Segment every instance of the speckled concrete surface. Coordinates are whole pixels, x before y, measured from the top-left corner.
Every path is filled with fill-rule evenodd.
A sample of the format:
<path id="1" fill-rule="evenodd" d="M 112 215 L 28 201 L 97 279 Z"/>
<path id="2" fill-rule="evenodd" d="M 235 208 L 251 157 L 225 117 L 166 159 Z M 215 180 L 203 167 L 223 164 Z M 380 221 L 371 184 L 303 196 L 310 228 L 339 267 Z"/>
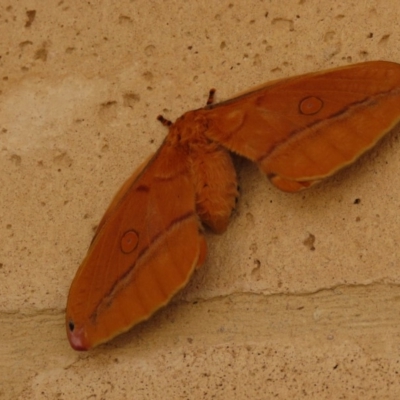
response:
<path id="1" fill-rule="evenodd" d="M 252 163 L 236 159 L 242 195 L 226 235 L 208 234 L 209 254 L 206 264 L 198 270 L 187 288 L 167 307 L 147 322 L 107 344 L 85 354 L 72 351 L 65 337 L 64 314 L 68 287 L 93 235 L 93 230 L 116 190 L 142 160 L 157 149 L 167 131 L 154 118 L 160 113 L 171 119 L 204 104 L 209 88 L 216 87 L 219 101 L 268 80 L 377 58 L 400 62 L 400 4 L 396 1 L 343 2 L 337 1 L 214 1 L 111 1 L 9 2 L 2 0 L 0 15 L 0 188 L 0 399 L 303 399 L 398 399 L 400 394 L 400 265 L 398 248 L 400 240 L 400 147 L 398 129 L 354 165 L 315 188 L 297 195 L 284 194 L 273 188 Z"/>

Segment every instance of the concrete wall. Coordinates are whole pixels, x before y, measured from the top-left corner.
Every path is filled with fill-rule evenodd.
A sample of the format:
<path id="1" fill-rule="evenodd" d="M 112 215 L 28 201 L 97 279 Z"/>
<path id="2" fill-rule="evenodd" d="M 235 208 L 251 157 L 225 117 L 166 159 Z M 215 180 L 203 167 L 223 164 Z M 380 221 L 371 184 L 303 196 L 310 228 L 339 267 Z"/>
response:
<path id="1" fill-rule="evenodd" d="M 200 1 L 31 1 L 17 2 L 1 0 L 0 21 L 0 398 L 5 399 L 353 399 L 398 399 L 400 395 L 400 223 L 400 147 L 398 129 L 354 165 L 311 190 L 295 195 L 278 192 L 250 162 L 236 159 L 242 194 L 226 235 L 207 234 L 209 253 L 207 261 L 175 301 L 153 318 L 107 344 L 85 354 L 73 351 L 66 340 L 64 323 L 65 306 L 69 285 L 88 247 L 95 228 L 114 193 L 137 165 L 158 148 L 167 132 L 155 118 L 160 113 L 173 120 L 188 110 L 203 106 L 210 88 L 216 86 L 218 101 L 266 81 L 367 60 L 382 59 L 400 62 L 400 2 L 394 1 L 347 2 L 330 0 Z"/>

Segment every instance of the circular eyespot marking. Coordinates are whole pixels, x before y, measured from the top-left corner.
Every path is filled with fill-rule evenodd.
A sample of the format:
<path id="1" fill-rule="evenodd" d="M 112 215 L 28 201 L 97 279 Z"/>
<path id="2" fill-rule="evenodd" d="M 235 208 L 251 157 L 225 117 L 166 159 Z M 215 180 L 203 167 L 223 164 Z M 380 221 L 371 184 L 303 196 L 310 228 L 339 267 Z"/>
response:
<path id="1" fill-rule="evenodd" d="M 302 114 L 307 115 L 313 115 L 319 112 L 323 107 L 323 102 L 320 98 L 312 96 L 304 98 L 300 101 L 299 105 L 299 109 Z"/>
<path id="2" fill-rule="evenodd" d="M 128 254 L 135 250 L 138 244 L 139 238 L 139 237 L 136 231 L 132 230 L 125 232 L 121 240 L 121 249 L 123 253 Z"/>

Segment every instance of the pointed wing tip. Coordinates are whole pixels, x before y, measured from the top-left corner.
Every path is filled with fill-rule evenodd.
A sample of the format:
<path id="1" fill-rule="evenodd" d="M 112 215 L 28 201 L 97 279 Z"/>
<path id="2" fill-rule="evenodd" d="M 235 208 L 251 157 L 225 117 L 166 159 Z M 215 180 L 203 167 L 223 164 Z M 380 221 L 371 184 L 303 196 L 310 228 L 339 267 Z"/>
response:
<path id="1" fill-rule="evenodd" d="M 73 323 L 69 322 L 67 328 L 67 334 L 68 340 L 72 348 L 77 351 L 85 351 L 89 350 L 91 346 L 88 343 L 84 334 L 84 333 L 83 329 L 71 329 L 71 323 L 73 327 Z"/>

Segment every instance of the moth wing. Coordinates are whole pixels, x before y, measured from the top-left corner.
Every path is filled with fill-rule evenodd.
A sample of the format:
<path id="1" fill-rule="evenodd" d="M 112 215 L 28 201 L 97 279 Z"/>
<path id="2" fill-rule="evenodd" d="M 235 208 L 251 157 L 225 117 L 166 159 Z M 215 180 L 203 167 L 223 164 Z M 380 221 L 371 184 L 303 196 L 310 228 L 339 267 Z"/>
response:
<path id="1" fill-rule="evenodd" d="M 400 121 L 400 64 L 381 61 L 374 61 L 300 76 L 273 82 L 228 101 L 207 107 L 203 111 L 208 121 L 207 136 L 231 150 L 256 162 L 276 186 L 282 190 L 292 192 L 306 188 L 354 161 L 367 150 L 376 144 L 378 140 L 395 126 Z"/>
<path id="2" fill-rule="evenodd" d="M 66 315 L 67 333 L 72 347 L 78 350 L 85 350 L 104 342 L 148 318 L 157 310 L 168 302 L 187 282 L 196 266 L 204 262 L 206 246 L 195 210 L 195 195 L 187 155 L 179 149 L 165 143 L 147 165 L 132 176 L 123 186 L 114 199 L 101 222 L 84 260 L 77 272 L 71 286 L 68 298 Z"/>

